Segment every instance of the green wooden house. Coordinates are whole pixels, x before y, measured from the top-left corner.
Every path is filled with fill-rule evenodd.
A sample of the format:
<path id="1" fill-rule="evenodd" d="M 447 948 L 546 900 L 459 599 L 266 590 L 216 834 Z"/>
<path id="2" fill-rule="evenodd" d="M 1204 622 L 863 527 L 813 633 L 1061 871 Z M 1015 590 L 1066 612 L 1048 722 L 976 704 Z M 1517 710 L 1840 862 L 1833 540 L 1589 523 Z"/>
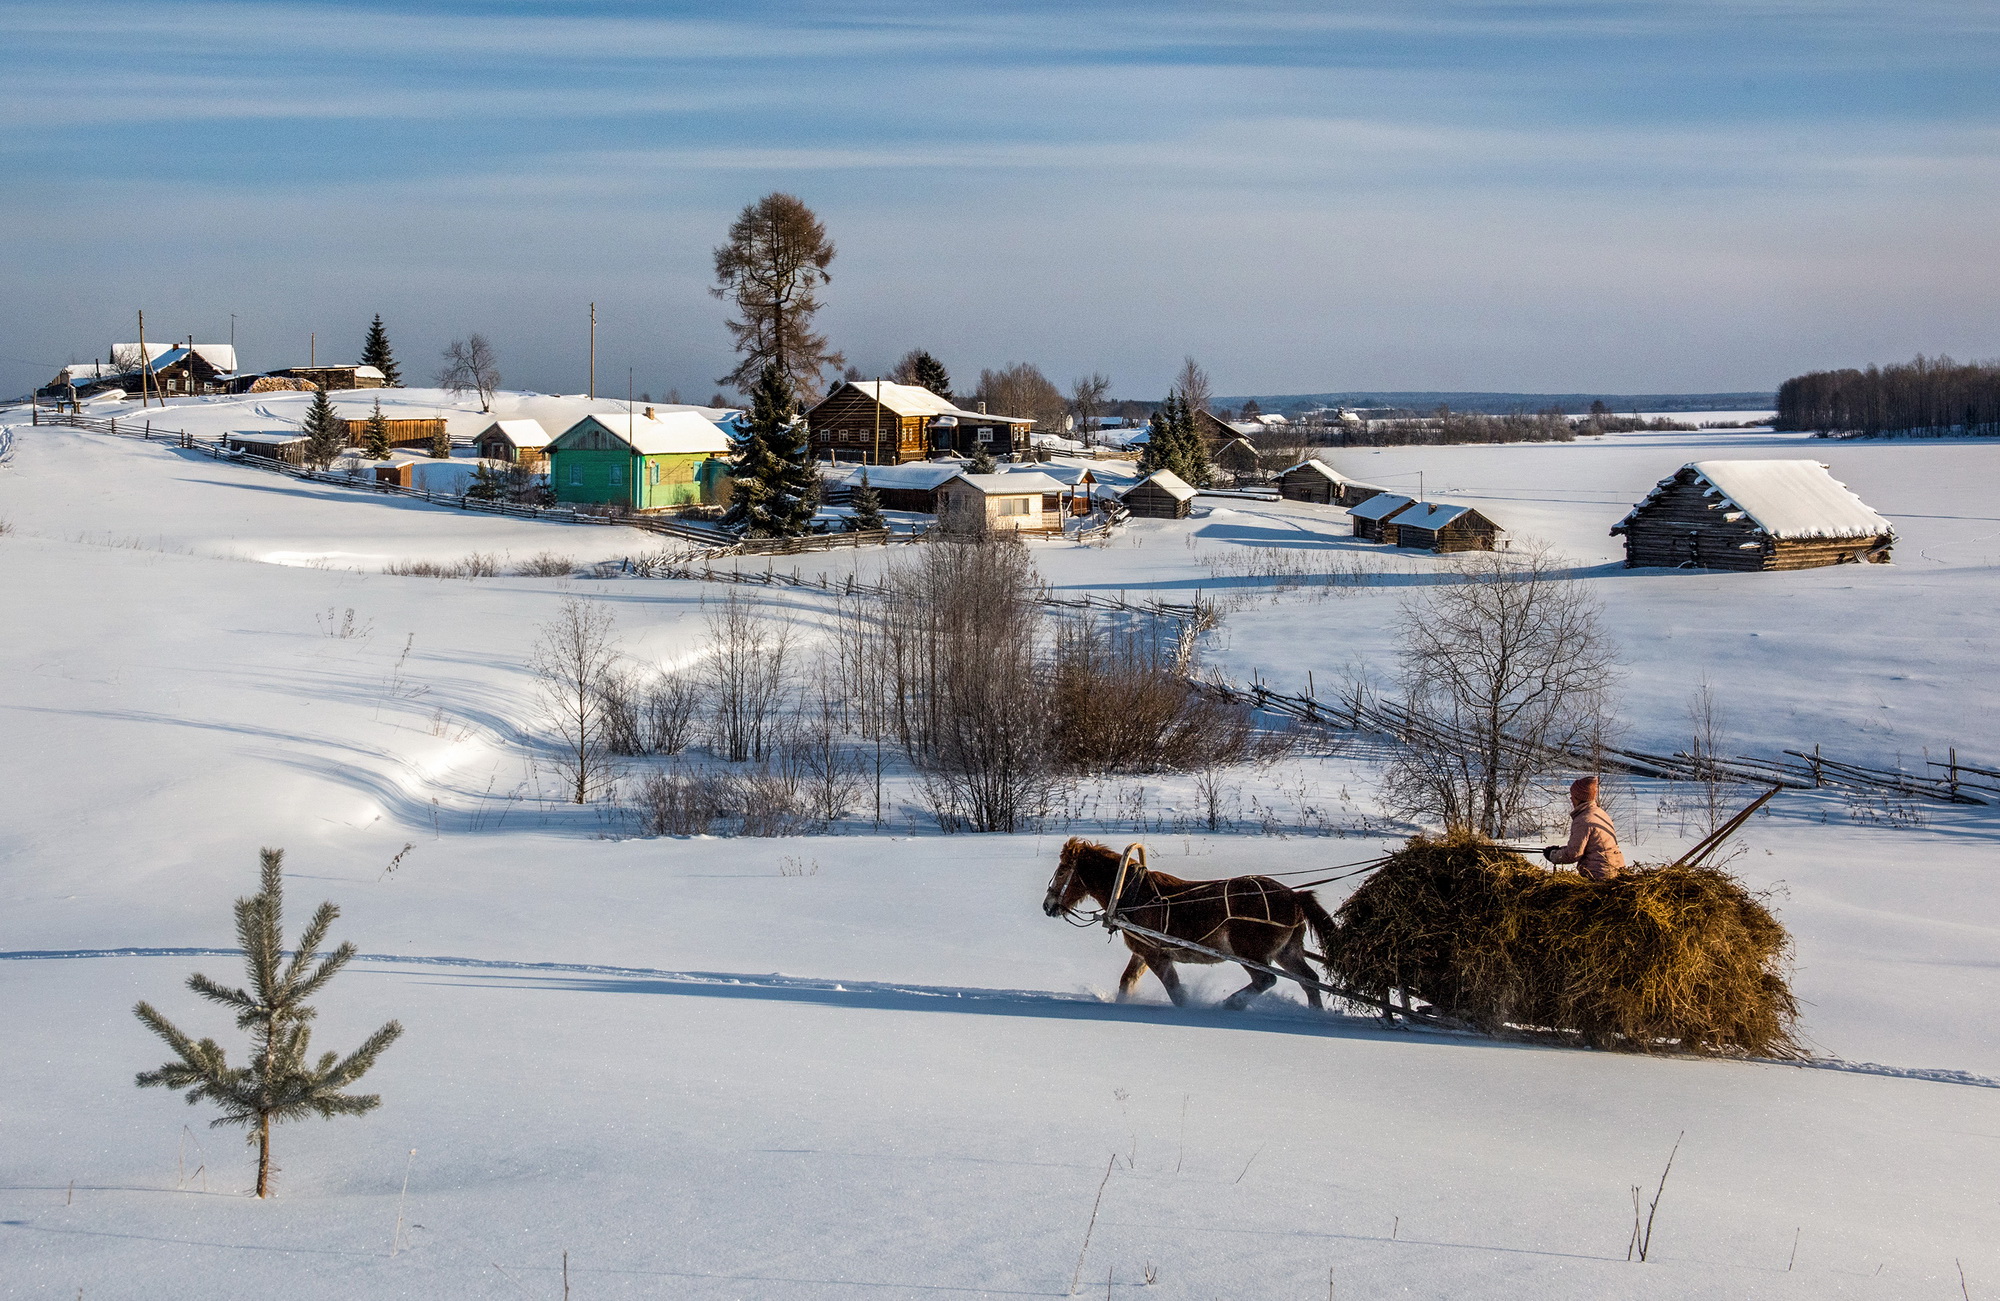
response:
<path id="1" fill-rule="evenodd" d="M 637 512 L 695 504 L 725 505 L 729 494 L 727 434 L 713 422 L 691 411 L 658 411 L 649 406 L 639 415 L 592 414 L 578 421 L 547 445 L 551 488 L 560 503 L 618 505 Z"/>

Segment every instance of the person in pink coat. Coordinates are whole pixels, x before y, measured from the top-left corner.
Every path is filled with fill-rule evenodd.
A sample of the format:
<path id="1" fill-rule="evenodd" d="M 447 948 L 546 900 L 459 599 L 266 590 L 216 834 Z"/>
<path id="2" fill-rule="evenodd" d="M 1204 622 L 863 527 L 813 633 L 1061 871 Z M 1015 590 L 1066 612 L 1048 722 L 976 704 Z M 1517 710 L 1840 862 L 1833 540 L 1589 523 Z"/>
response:
<path id="1" fill-rule="evenodd" d="M 1593 881 L 1609 881 L 1619 876 L 1626 866 L 1610 815 L 1597 803 L 1598 779 L 1585 776 L 1570 785 L 1572 807 L 1569 837 L 1567 844 L 1548 846 L 1541 852 L 1550 863 L 1559 865 L 1576 864 L 1582 875 Z"/>

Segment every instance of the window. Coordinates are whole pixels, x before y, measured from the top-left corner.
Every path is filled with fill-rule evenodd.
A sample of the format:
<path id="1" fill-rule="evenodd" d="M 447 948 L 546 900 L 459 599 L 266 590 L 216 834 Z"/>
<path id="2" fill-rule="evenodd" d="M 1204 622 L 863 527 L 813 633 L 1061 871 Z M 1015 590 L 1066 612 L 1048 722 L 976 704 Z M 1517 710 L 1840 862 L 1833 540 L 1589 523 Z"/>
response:
<path id="1" fill-rule="evenodd" d="M 608 481 L 611 486 L 622 486 L 624 482 L 624 467 L 615 464 L 609 467 L 608 476 Z"/>
<path id="2" fill-rule="evenodd" d="M 658 485 L 661 480 L 660 464 L 656 462 L 648 462 L 649 474 L 649 482 L 653 485 Z"/>
<path id="3" fill-rule="evenodd" d="M 583 471 L 580 463 L 572 463 L 569 468 L 568 481 L 571 486 L 581 486 L 583 482 Z"/>
<path id="4" fill-rule="evenodd" d="M 978 427 L 976 431 L 976 439 L 981 443 L 991 443 L 994 439 L 994 429 L 991 427 Z"/>
<path id="5" fill-rule="evenodd" d="M 1001 499 L 997 505 L 997 513 L 1001 516 L 1024 516 L 1030 513 L 1030 502 L 1028 498 L 1013 497 Z"/>

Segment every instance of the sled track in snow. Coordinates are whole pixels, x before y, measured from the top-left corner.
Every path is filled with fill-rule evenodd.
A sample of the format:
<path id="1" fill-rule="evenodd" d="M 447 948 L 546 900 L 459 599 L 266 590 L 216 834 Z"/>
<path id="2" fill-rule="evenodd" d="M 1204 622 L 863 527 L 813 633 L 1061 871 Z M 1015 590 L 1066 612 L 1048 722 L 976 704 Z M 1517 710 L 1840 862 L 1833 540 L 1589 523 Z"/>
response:
<path id="1" fill-rule="evenodd" d="M 537 962 L 424 955 L 358 954 L 355 961 L 372 965 L 560 975 L 596 976 L 716 988 L 937 1000 L 940 1005 L 958 1002 L 1048 1007 L 1104 1008 L 1110 1005 L 1098 996 L 1054 991 L 941 986 L 899 982 L 855 981 L 763 974 L 672 970 L 583 963 Z M 1910 1068 L 1830 1058 L 1815 1058 L 1802 1061 L 1754 1059 L 1755 1063 L 1985 1088 L 2000 1089 L 2000 1079 L 1952 1068 Z M 118 958 L 238 958 L 238 948 L 136 947 L 0 951 L 0 961 L 49 961 Z M 1250 1010 L 1224 1014 L 1233 1022 L 1324 1020 L 1324 1014 Z M 1476 1037 L 1415 1027 L 1397 1033 Z M 1138 1005 L 1132 1011 L 1170 1013 L 1176 1009 Z M 1347 1018 L 1361 1026 L 1373 1025 L 1375 1018 Z"/>

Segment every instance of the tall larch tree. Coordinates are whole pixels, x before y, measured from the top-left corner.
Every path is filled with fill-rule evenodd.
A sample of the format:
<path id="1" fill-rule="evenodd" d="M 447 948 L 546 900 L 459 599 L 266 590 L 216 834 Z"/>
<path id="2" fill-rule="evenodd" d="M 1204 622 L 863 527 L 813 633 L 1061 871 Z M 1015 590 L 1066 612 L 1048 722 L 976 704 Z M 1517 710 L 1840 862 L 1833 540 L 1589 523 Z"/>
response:
<path id="1" fill-rule="evenodd" d="M 383 373 L 385 387 L 400 387 L 400 371 L 395 360 L 382 318 L 376 313 L 367 332 L 361 358 L 363 364 L 375 367 Z"/>
<path id="2" fill-rule="evenodd" d="M 138 1086 L 188 1090 L 187 1103 L 214 1102 L 223 1109 L 211 1127 L 245 1126 L 258 1152 L 257 1197 L 271 1195 L 271 1125 L 316 1114 L 322 1118 L 364 1114 L 380 1105 L 379 1095 L 342 1092 L 371 1068 L 382 1052 L 403 1033 L 398 1021 L 387 1022 L 345 1059 L 330 1051 L 312 1062 L 310 1024 L 317 1011 L 305 1001 L 318 992 L 356 955 L 355 945 L 345 942 L 323 957 L 318 952 L 340 910 L 330 902 L 321 904 L 287 959 L 282 928 L 282 849 L 262 849 L 259 893 L 234 902 L 235 927 L 247 969 L 249 987 L 231 989 L 197 973 L 186 982 L 191 991 L 234 1012 L 238 1028 L 249 1032 L 252 1044 L 244 1066 L 228 1066 L 225 1051 L 214 1039 L 192 1040 L 144 1000 L 136 1005 L 134 1014 L 172 1049 L 176 1059 L 136 1077 Z"/>
<path id="3" fill-rule="evenodd" d="M 845 365 L 844 355 L 830 349 L 826 337 L 812 331 L 812 320 L 821 305 L 817 291 L 831 279 L 827 271 L 836 251 L 822 223 L 807 205 L 793 195 L 775 192 L 746 207 L 729 229 L 727 243 L 713 251 L 716 283 L 711 294 L 733 304 L 737 316 L 726 323 L 742 360 L 719 381 L 746 393 L 759 384 L 765 367 L 776 366 L 795 395 L 809 403 L 822 396 L 822 371 Z"/>

